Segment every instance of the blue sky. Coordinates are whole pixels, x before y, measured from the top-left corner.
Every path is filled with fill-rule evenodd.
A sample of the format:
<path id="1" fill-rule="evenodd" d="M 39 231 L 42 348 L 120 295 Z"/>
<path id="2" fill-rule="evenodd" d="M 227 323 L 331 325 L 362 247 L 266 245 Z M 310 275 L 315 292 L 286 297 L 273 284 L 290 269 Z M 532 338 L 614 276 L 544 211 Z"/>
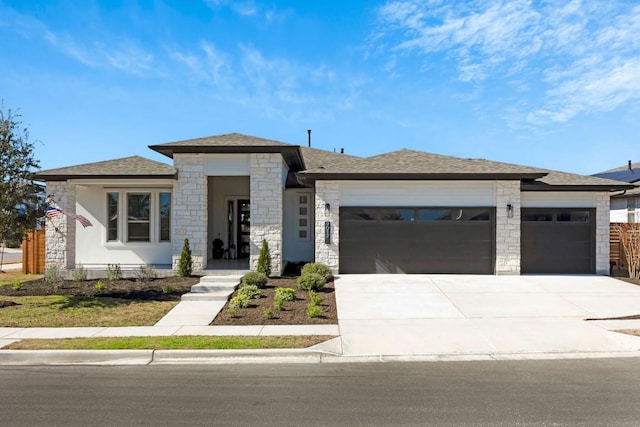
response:
<path id="1" fill-rule="evenodd" d="M 45 169 L 135 155 L 171 162 L 166 158 L 148 149 L 148 145 L 232 132 L 242 133 L 303 145 L 311 128 L 314 147 L 366 156 L 406 148 L 456 156 L 480 158 L 588 174 L 640 160 L 640 7 L 639 1 L 592 0 L 574 1 L 359 1 L 355 0 L 289 1 L 215 0 L 159 1 L 4 1 L 0 0 L 0 96 L 8 108 L 19 109 L 37 144 L 36 155 Z"/>

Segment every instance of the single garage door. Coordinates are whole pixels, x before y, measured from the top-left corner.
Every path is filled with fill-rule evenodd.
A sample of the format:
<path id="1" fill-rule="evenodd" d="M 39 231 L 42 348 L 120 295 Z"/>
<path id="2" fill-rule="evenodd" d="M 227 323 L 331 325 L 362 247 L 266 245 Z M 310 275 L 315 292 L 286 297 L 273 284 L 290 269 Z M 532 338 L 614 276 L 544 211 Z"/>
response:
<path id="1" fill-rule="evenodd" d="M 595 209 L 522 208 L 521 239 L 521 273 L 528 273 L 595 274 Z"/>
<path id="2" fill-rule="evenodd" d="M 494 243 L 495 229 L 495 209 L 491 207 L 473 208 L 459 207 L 443 208 L 405 207 L 401 208 L 363 207 L 341 207 L 340 212 L 340 273 L 429 273 L 492 274 L 494 270 L 495 247 Z"/>

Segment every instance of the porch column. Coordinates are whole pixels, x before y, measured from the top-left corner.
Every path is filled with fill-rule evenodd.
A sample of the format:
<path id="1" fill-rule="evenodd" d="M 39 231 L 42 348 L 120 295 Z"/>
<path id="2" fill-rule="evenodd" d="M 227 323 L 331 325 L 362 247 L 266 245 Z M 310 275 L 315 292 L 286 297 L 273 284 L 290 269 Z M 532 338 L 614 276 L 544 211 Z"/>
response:
<path id="1" fill-rule="evenodd" d="M 250 157 L 250 267 L 252 271 L 256 269 L 260 250 L 263 239 L 266 239 L 270 250 L 272 275 L 280 275 L 283 270 L 282 260 L 283 222 L 283 191 L 287 172 L 280 153 L 253 153 Z"/>
<path id="2" fill-rule="evenodd" d="M 315 261 L 327 265 L 335 275 L 339 272 L 339 220 L 340 198 L 340 184 L 337 182 L 325 181 L 316 181 L 315 186 Z M 329 237 L 330 243 L 326 243 L 325 238 L 325 228 L 327 222 L 329 225 Z"/>
<path id="3" fill-rule="evenodd" d="M 596 274 L 605 275 L 610 275 L 610 196 L 608 192 L 598 192 L 595 197 L 596 201 L 596 246 L 595 250 L 596 264 Z"/>
<path id="4" fill-rule="evenodd" d="M 521 264 L 521 218 L 520 181 L 496 181 L 496 228 L 495 243 L 496 247 L 495 274 L 520 274 Z M 508 205 L 511 205 L 511 212 L 508 211 Z"/>
<path id="5" fill-rule="evenodd" d="M 47 217 L 45 221 L 45 269 L 54 266 L 61 270 L 75 270 L 76 223 L 75 219 L 65 215 L 60 215 L 53 218 Z M 50 196 L 49 206 L 56 207 L 64 211 L 71 213 L 75 213 L 75 186 L 68 181 L 48 181 L 45 189 Z"/>
<path id="6" fill-rule="evenodd" d="M 175 183 L 173 191 L 172 238 L 172 270 L 177 271 L 181 252 L 185 238 L 188 238 L 192 254 L 193 272 L 201 272 L 206 266 L 207 256 L 207 179 L 205 172 L 203 154 L 175 154 L 174 155 L 174 166 L 178 171 L 178 179 Z"/>

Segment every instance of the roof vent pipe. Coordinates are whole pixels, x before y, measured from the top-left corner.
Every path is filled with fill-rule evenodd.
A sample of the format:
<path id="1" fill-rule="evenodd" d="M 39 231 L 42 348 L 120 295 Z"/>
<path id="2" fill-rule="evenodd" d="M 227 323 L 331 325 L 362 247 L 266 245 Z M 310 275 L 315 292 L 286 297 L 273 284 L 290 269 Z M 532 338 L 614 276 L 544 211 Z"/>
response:
<path id="1" fill-rule="evenodd" d="M 628 160 L 628 169 L 631 170 L 632 170 L 632 161 L 630 160 Z"/>
<path id="2" fill-rule="evenodd" d="M 308 136 L 308 147 L 311 147 L 311 129 L 309 129 L 307 130 Z"/>
<path id="3" fill-rule="evenodd" d="M 344 154 L 344 148 L 341 148 L 340 153 L 343 154 Z"/>

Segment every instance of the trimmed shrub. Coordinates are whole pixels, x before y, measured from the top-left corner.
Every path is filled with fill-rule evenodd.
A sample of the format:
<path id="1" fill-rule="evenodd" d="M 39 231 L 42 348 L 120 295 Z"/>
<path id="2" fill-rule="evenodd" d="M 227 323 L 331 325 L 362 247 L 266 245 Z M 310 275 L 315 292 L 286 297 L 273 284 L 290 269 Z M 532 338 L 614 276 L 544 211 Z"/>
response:
<path id="1" fill-rule="evenodd" d="M 324 277 L 325 282 L 329 282 L 333 280 L 333 275 L 329 267 L 324 264 L 320 263 L 307 263 L 302 267 L 301 271 L 301 275 L 303 276 L 310 273 L 315 273 L 320 275 Z"/>
<path id="2" fill-rule="evenodd" d="M 242 277 L 241 281 L 243 285 L 254 285 L 260 288 L 264 288 L 269 278 L 264 273 L 256 272 L 249 272 Z"/>
<path id="3" fill-rule="evenodd" d="M 260 273 L 264 273 L 267 277 L 271 275 L 271 257 L 269 248 L 266 239 L 263 239 L 262 244 L 259 255 L 256 271 Z"/>
<path id="4" fill-rule="evenodd" d="M 187 277 L 191 276 L 192 272 L 192 256 L 188 238 L 185 237 L 179 261 L 177 274 L 181 277 Z"/>
<path id="5" fill-rule="evenodd" d="M 241 286 L 238 290 L 238 294 L 246 295 L 247 296 L 251 299 L 257 299 L 261 297 L 261 292 L 257 285 L 246 285 L 246 284 Z"/>
<path id="6" fill-rule="evenodd" d="M 275 289 L 275 298 L 281 298 L 285 301 L 294 301 L 295 299 L 295 290 L 291 288 L 287 288 L 279 287 Z"/>
<path id="7" fill-rule="evenodd" d="M 246 295 L 242 294 L 238 294 L 232 298 L 229 302 L 229 307 L 237 309 L 238 308 L 248 308 L 250 304 L 250 298 Z"/>
<path id="8" fill-rule="evenodd" d="M 309 274 L 304 274 L 297 279 L 298 287 L 302 290 L 307 290 L 305 291 L 313 290 L 315 291 L 323 288 L 325 283 L 325 278 L 319 274 L 315 273 L 307 273 Z"/>

